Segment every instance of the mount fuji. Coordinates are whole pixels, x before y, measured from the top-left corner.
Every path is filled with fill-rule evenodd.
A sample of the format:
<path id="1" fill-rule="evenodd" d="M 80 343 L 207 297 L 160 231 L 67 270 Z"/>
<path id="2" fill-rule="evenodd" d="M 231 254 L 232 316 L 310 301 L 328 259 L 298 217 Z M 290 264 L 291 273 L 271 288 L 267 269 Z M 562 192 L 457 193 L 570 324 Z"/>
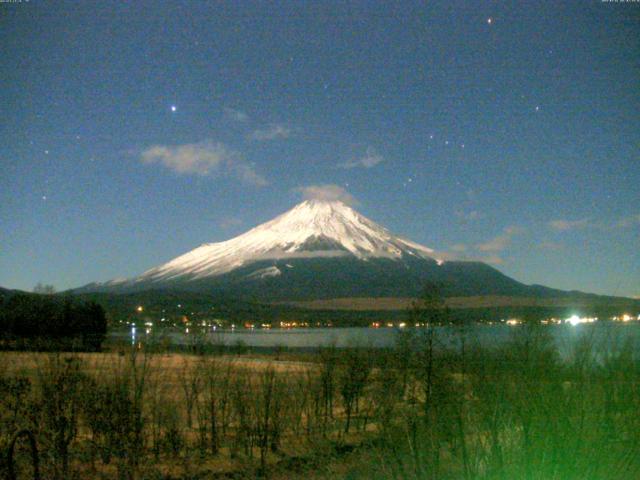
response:
<path id="1" fill-rule="evenodd" d="M 400 259 L 407 256 L 433 261 L 434 250 L 392 235 L 386 229 L 363 216 L 342 202 L 334 201 L 306 200 L 287 212 L 233 239 L 218 243 L 205 244 L 167 263 L 146 272 L 137 278 L 135 282 L 162 282 L 182 279 L 192 281 L 218 276 L 258 261 L 271 260 L 349 257 L 365 261 L 374 258 Z M 278 275 L 278 270 L 275 266 L 264 271 L 264 276 Z M 261 278 L 257 271 L 250 276 Z"/>
<path id="2" fill-rule="evenodd" d="M 465 261 L 444 261 L 433 249 L 394 235 L 382 226 L 365 217 L 341 201 L 306 200 L 279 216 L 227 241 L 204 244 L 168 262 L 151 269 L 134 278 L 86 285 L 75 291 L 80 292 L 128 293 L 154 290 L 183 291 L 222 295 L 268 302 L 362 297 L 413 297 L 419 294 L 427 282 L 438 283 L 446 296 L 508 295 L 527 296 L 549 296 L 563 292 L 539 286 L 528 286 L 510 278 L 485 263 Z"/>

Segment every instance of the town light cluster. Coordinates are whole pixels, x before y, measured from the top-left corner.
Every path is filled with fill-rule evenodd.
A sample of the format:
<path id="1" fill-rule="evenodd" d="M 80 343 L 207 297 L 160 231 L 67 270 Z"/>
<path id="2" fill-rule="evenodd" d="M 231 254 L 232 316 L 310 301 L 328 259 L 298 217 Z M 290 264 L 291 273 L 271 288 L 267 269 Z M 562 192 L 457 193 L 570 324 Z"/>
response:
<path id="1" fill-rule="evenodd" d="M 598 320 L 598 318 L 596 317 L 578 317 L 580 316 L 574 314 L 565 320 L 565 323 L 568 323 L 574 326 L 583 323 L 592 323 Z"/>

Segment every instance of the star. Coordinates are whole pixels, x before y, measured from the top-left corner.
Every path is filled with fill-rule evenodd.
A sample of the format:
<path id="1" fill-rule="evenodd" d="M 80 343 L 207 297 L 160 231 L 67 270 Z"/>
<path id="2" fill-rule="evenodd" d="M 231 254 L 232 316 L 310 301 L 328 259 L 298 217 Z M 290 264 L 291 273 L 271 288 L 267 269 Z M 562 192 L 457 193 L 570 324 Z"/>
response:
<path id="1" fill-rule="evenodd" d="M 539 111 L 540 110 L 540 106 L 536 106 L 535 109 L 535 111 Z"/>
<path id="2" fill-rule="evenodd" d="M 487 24 L 491 25 L 493 22 L 493 20 L 490 16 L 487 20 Z"/>
<path id="3" fill-rule="evenodd" d="M 49 154 L 49 150 L 44 150 L 44 154 L 47 155 Z"/>
<path id="4" fill-rule="evenodd" d="M 445 142 L 445 145 L 449 145 L 449 141 L 447 139 Z"/>
<path id="5" fill-rule="evenodd" d="M 176 112 L 177 111 L 177 107 L 175 105 L 171 105 L 170 109 L 171 109 L 172 112 Z"/>
<path id="6" fill-rule="evenodd" d="M 43 201 L 46 201 L 47 200 L 47 196 L 45 195 L 43 195 L 42 198 Z"/>

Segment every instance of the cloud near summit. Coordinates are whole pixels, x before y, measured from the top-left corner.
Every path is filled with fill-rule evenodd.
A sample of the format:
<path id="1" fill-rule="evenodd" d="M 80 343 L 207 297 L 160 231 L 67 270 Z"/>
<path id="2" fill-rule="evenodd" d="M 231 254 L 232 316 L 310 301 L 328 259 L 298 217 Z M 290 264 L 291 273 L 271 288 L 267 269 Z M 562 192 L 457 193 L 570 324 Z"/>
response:
<path id="1" fill-rule="evenodd" d="M 373 167 L 384 161 L 383 156 L 376 151 L 373 147 L 369 147 L 366 151 L 365 155 L 359 158 L 350 160 L 344 163 L 337 165 L 341 168 L 347 169 L 360 168 L 366 168 L 368 169 Z"/>
<path id="2" fill-rule="evenodd" d="M 193 174 L 203 176 L 218 176 L 229 175 L 234 176 L 245 183 L 260 186 L 268 185 L 266 179 L 255 171 L 253 167 L 244 160 L 240 154 L 221 143 L 206 140 L 198 143 L 179 145 L 154 145 L 142 151 L 140 158 L 144 164 L 159 164 L 179 174 Z"/>
<path id="3" fill-rule="evenodd" d="M 354 196 L 347 192 L 344 188 L 334 184 L 326 184 L 322 185 L 311 185 L 303 187 L 298 187 L 293 190 L 300 193 L 306 201 L 311 199 L 329 201 L 340 201 L 348 205 L 353 206 L 358 205 L 358 203 Z"/>
<path id="4" fill-rule="evenodd" d="M 481 252 L 500 252 L 506 249 L 510 244 L 513 236 L 523 233 L 523 228 L 516 226 L 509 226 L 504 229 L 502 234 L 498 235 L 484 243 L 480 243 L 474 247 Z M 492 263 L 498 263 L 497 261 Z"/>
<path id="5" fill-rule="evenodd" d="M 290 137 L 292 133 L 292 130 L 286 126 L 279 124 L 272 124 L 267 127 L 255 130 L 247 136 L 248 139 L 256 141 L 266 141 L 278 139 L 285 139 Z"/>
<path id="6" fill-rule="evenodd" d="M 248 114 L 240 110 L 232 108 L 224 108 L 224 114 L 226 118 L 230 120 L 236 122 L 241 123 L 248 122 L 249 118 Z"/>
<path id="7" fill-rule="evenodd" d="M 559 231 L 566 231 L 585 228 L 589 226 L 589 219 L 573 220 L 569 220 L 559 219 L 548 222 L 549 227 L 554 230 Z"/>

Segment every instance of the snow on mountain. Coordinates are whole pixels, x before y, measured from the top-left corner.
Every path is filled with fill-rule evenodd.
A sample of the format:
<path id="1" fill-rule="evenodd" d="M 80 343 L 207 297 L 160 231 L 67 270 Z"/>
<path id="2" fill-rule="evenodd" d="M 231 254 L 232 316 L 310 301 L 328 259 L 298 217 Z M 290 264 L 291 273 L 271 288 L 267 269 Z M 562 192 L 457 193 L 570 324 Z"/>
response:
<path id="1" fill-rule="evenodd" d="M 133 282 L 150 282 L 182 279 L 195 280 L 220 275 L 255 261 L 270 259 L 352 256 L 362 260 L 373 257 L 398 258 L 407 255 L 431 260 L 435 252 L 429 248 L 393 235 L 388 230 L 363 216 L 347 205 L 339 201 L 306 200 L 283 214 L 270 221 L 258 226 L 239 236 L 223 242 L 205 244 L 164 264 L 150 270 L 133 280 Z M 254 272 L 260 276 L 275 276 L 281 273 L 277 268 Z"/>
<path id="2" fill-rule="evenodd" d="M 261 269 L 260 269 L 252 273 L 245 278 L 249 279 L 261 279 L 278 276 L 282 273 L 280 269 L 276 266 L 273 266 Z"/>

